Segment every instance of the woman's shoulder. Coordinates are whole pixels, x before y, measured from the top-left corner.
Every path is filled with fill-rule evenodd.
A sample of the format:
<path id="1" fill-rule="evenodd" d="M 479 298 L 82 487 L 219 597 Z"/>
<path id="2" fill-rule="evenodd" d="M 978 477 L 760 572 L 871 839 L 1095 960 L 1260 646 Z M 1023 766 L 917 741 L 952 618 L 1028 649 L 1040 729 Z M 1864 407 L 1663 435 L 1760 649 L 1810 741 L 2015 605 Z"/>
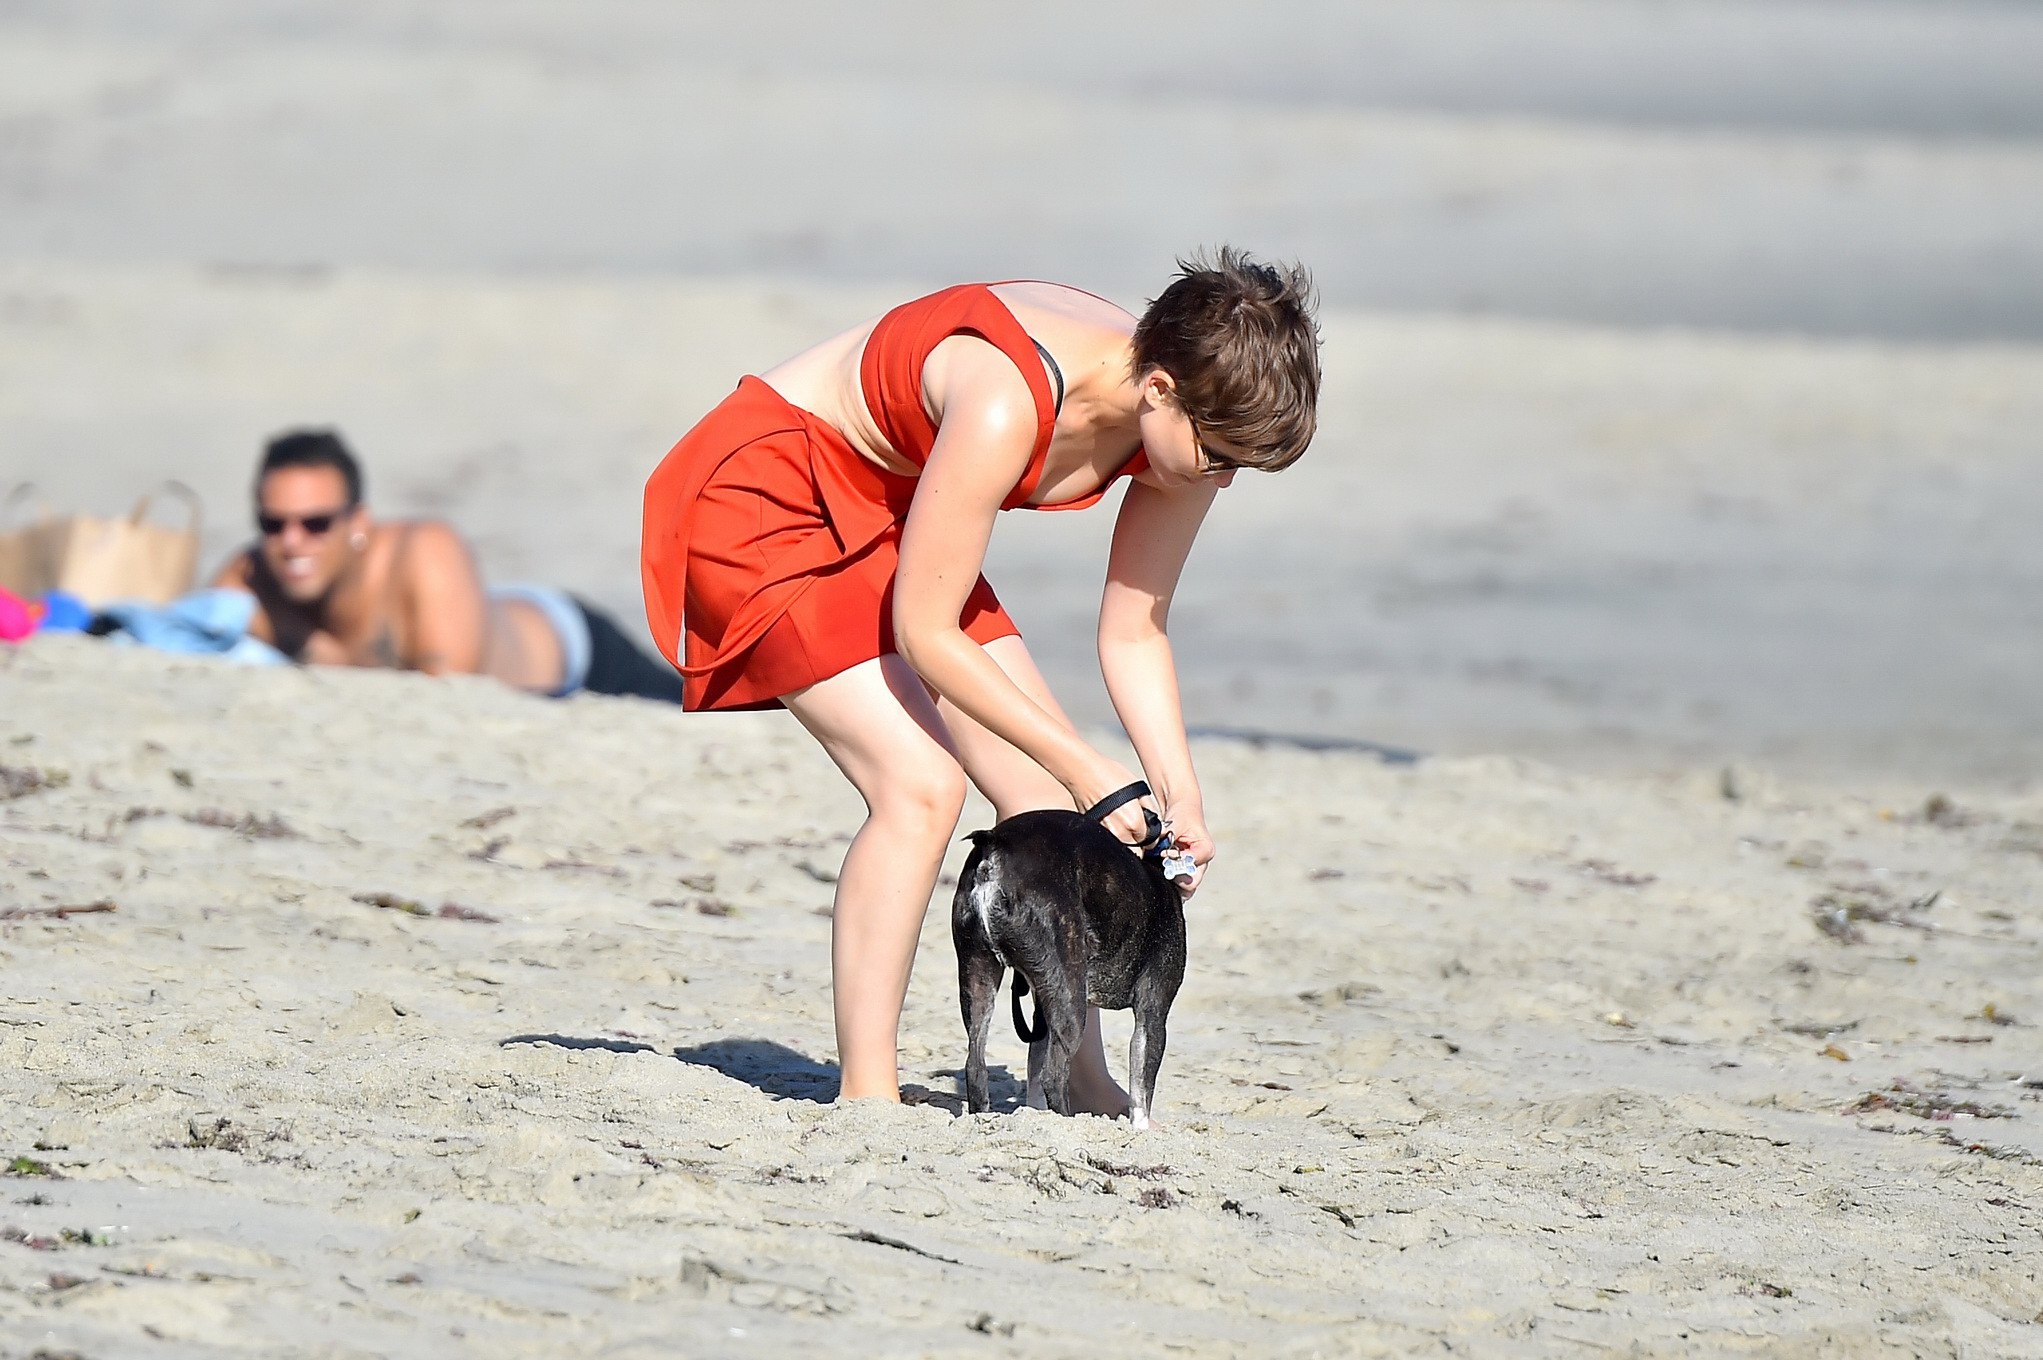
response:
<path id="1" fill-rule="evenodd" d="M 1026 312 L 1079 322 L 1117 326 L 1124 323 L 1132 327 L 1134 317 L 1126 308 L 1106 297 L 1076 285 L 1044 280 L 1023 279 L 978 285 L 1019 317 Z"/>

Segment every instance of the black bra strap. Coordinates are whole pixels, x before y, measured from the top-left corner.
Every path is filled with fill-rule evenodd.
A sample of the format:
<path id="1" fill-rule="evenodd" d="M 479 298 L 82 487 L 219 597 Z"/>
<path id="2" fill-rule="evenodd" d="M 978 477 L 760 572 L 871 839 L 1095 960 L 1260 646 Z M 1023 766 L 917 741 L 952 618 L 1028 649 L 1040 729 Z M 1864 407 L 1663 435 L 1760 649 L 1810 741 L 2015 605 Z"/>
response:
<path id="1" fill-rule="evenodd" d="M 1053 413 L 1061 414 L 1061 408 L 1065 395 L 1065 381 L 1060 367 L 1051 353 L 1040 341 L 1035 340 L 1031 337 L 1037 351 L 1048 369 L 1055 384 L 1055 396 Z"/>

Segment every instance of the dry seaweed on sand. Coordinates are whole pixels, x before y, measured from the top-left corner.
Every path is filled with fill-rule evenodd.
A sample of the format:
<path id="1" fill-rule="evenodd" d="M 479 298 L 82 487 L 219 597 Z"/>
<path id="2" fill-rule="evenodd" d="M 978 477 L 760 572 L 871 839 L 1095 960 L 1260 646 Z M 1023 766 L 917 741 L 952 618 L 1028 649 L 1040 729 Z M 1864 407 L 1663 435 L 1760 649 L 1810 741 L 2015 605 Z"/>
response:
<path id="1" fill-rule="evenodd" d="M 2003 1144 L 1993 1144 L 1977 1139 L 1968 1139 L 1960 1136 L 1950 1127 L 1941 1124 L 1931 1129 L 1915 1131 L 1920 1136 L 1928 1136 L 1948 1147 L 1971 1155 L 2023 1165 L 2037 1165 L 2043 1161 L 2025 1149 Z"/>
<path id="2" fill-rule="evenodd" d="M 253 813 L 244 813 L 239 816 L 217 809 L 204 809 L 183 816 L 183 820 L 193 824 L 228 831 L 248 839 L 284 839 L 299 838 L 300 834 L 279 815 L 274 813 L 260 817 Z"/>
<path id="3" fill-rule="evenodd" d="M 1867 1126 L 1871 1132 L 1929 1138 L 1956 1151 L 1993 1160 L 2033 1166 L 2043 1161 L 2023 1148 L 1960 1135 L 1951 1125 L 1960 1118 L 1992 1119 L 2016 1117 L 2014 1110 L 1956 1097 L 1947 1092 L 1933 1091 L 1898 1078 L 1887 1090 L 1869 1092 L 1843 1109 L 1844 1114 L 1904 1113 L 1925 1121 L 1923 1125 L 1872 1124 Z"/>
<path id="4" fill-rule="evenodd" d="M 1945 1121 L 1960 1117 L 1985 1118 L 2014 1118 L 2016 1113 L 2008 1108 L 1963 1098 L 1948 1092 L 1925 1088 L 1903 1079 L 1896 1079 L 1884 1090 L 1865 1093 L 1845 1108 L 1845 1113 L 1854 1114 L 1893 1111 L 1928 1120 Z"/>
<path id="5" fill-rule="evenodd" d="M 438 918 L 489 924 L 500 923 L 500 918 L 484 911 L 451 901 L 442 904 L 435 914 Z"/>
<path id="6" fill-rule="evenodd" d="M 1657 874 L 1623 871 L 1612 861 L 1594 858 L 1580 860 L 1574 867 L 1578 872 L 1613 886 L 1628 887 L 1639 887 L 1657 882 Z"/>
<path id="7" fill-rule="evenodd" d="M 1863 943 L 1866 937 L 1863 930 L 1858 927 L 1848 908 L 1831 905 L 1827 898 L 1820 898 L 1811 907 L 1811 918 L 1817 929 L 1826 936 L 1842 944 L 1851 945 Z"/>
<path id="8" fill-rule="evenodd" d="M 737 907 L 713 896 L 697 896 L 684 899 L 660 898 L 651 901 L 650 906 L 657 909 L 680 910 L 692 909 L 699 914 L 714 917 L 730 917 L 737 914 Z"/>
<path id="9" fill-rule="evenodd" d="M 615 878 L 626 878 L 626 871 L 620 867 L 595 863 L 574 855 L 564 858 L 552 859 L 539 866 L 545 871 L 590 873 Z"/>
<path id="10" fill-rule="evenodd" d="M 1828 1040 L 1838 1035 L 1848 1033 L 1857 1029 L 1861 1022 L 1857 1020 L 1831 1022 L 1813 1022 L 1786 1024 L 1781 1025 L 1781 1029 L 1786 1033 L 1808 1037 L 1822 1038 Z"/>
<path id="11" fill-rule="evenodd" d="M 66 786 L 69 782 L 68 771 L 0 765 L 0 801 L 7 801 Z"/>
<path id="12" fill-rule="evenodd" d="M 192 1116 L 187 1122 L 187 1141 L 184 1146 L 191 1148 L 236 1152 L 244 1151 L 249 1140 L 247 1131 L 236 1126 L 224 1116 L 201 1114 Z"/>
<path id="13" fill-rule="evenodd" d="M 0 920 L 49 919 L 65 919 L 73 916 L 111 913 L 118 910 L 117 904 L 109 899 L 86 904 L 73 904 L 36 908 L 17 907 L 0 910 Z"/>
<path id="14" fill-rule="evenodd" d="M 432 914 L 421 902 L 392 893 L 379 891 L 353 894 L 352 901 L 379 908 L 398 911 L 413 915 L 424 916 Z"/>
<path id="15" fill-rule="evenodd" d="M 1859 944 L 1867 938 L 1859 923 L 1873 923 L 1931 932 L 1937 929 L 1934 923 L 1920 918 L 1922 914 L 1934 907 L 1942 895 L 1940 889 L 1902 903 L 1895 900 L 1892 894 L 1876 884 L 1850 887 L 1836 887 L 1813 898 L 1810 905 L 1811 921 L 1821 933 L 1843 944 Z"/>
<path id="16" fill-rule="evenodd" d="M 444 902 L 438 909 L 429 908 L 421 902 L 387 892 L 355 893 L 351 900 L 382 909 L 398 911 L 409 915 L 492 924 L 500 923 L 500 918 L 489 913 L 451 901 Z"/>
<path id="17" fill-rule="evenodd" d="M 1146 1181 L 1155 1180 L 1176 1174 L 1170 1166 L 1161 1164 L 1145 1167 L 1118 1164 L 1090 1152 L 1083 1152 L 1082 1157 L 1085 1162 L 1096 1170 L 1118 1178 L 1129 1178 Z"/>
<path id="18" fill-rule="evenodd" d="M 1920 814 L 1920 820 L 1929 825 L 1952 829 L 1957 829 L 1972 825 L 1980 819 L 1976 815 L 1958 806 L 1946 795 L 1940 792 L 1931 794 L 1925 801 Z"/>

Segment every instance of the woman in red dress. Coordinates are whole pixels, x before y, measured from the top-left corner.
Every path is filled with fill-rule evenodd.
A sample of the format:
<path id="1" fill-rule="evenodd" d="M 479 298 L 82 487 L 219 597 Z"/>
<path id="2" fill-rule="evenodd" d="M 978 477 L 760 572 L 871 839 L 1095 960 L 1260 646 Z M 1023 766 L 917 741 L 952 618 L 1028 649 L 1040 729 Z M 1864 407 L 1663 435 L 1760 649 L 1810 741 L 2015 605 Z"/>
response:
<path id="1" fill-rule="evenodd" d="M 1183 723 L 1165 619 L 1183 564 L 1214 497 L 1241 468 L 1282 469 L 1304 452 L 1315 428 L 1319 347 L 1306 276 L 1223 249 L 1213 263 L 1190 262 L 1140 319 L 1091 293 L 1043 281 L 964 285 L 913 301 L 743 382 L 669 453 L 647 484 L 642 567 L 654 639 L 682 671 L 689 709 L 785 707 L 813 734 L 865 799 L 870 814 L 848 849 L 837 886 L 831 955 L 842 1096 L 898 1099 L 897 1031 L 920 927 L 970 779 L 1004 817 L 1032 808 L 1089 808 L 1135 777 L 1081 738 L 1050 692 L 980 569 L 998 511 L 1085 508 L 1121 476 L 1132 478 L 1115 527 L 1097 633 L 1105 684 L 1163 816 L 1200 868 L 1184 888 L 1193 891 L 1213 853 Z M 1070 1079 L 1074 1107 L 1120 1115 L 1128 1100 L 1105 1069 L 1096 1013 Z M 1131 844 L 1143 836 L 1143 807 L 1130 803 L 1106 823 Z"/>

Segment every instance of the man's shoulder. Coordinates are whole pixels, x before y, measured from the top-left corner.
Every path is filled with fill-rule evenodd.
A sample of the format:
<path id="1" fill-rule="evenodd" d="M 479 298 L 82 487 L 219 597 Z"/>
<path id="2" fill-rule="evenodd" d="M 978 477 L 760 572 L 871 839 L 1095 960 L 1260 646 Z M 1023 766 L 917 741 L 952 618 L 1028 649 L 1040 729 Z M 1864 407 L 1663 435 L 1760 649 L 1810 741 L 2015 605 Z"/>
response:
<path id="1" fill-rule="evenodd" d="M 434 518 L 382 522 L 378 529 L 395 535 L 394 564 L 397 571 L 415 583 L 438 578 L 451 570 L 472 569 L 473 553 L 463 536 L 449 523 Z"/>
<path id="2" fill-rule="evenodd" d="M 461 533 L 445 520 L 422 518 L 380 521 L 377 527 L 379 532 L 391 535 L 400 554 L 444 552 L 450 550 L 468 551 L 469 547 Z"/>

